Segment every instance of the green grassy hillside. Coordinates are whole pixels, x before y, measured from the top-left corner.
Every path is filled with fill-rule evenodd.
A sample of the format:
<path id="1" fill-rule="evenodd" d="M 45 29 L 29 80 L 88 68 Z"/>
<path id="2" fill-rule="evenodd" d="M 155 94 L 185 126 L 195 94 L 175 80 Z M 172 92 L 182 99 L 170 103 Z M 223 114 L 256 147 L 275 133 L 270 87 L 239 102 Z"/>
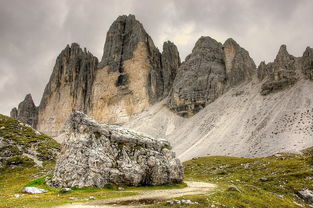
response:
<path id="1" fill-rule="evenodd" d="M 284 208 L 309 207 L 297 194 L 299 190 L 308 189 L 313 190 L 313 172 L 312 157 L 313 149 L 307 149 L 303 155 L 281 153 L 271 157 L 251 159 L 220 156 L 205 157 L 191 160 L 184 163 L 185 169 L 186 180 L 210 182 L 218 185 L 219 188 L 213 193 L 206 195 L 198 196 L 182 197 L 185 199 L 189 199 L 193 201 L 198 201 L 200 205 L 188 205 L 184 206 L 180 205 L 173 206 L 161 203 L 152 207 L 198 207 L 251 208 Z M 239 188 L 236 190 L 230 186 Z"/>
<path id="2" fill-rule="evenodd" d="M 36 165 L 40 165 L 46 161 L 51 161 L 55 159 L 58 151 L 60 150 L 60 145 L 54 140 L 48 136 L 37 131 L 32 128 L 28 125 L 22 123 L 17 120 L 11 118 L 0 114 L 0 171 L 10 168 L 23 167 L 27 167 Z"/>

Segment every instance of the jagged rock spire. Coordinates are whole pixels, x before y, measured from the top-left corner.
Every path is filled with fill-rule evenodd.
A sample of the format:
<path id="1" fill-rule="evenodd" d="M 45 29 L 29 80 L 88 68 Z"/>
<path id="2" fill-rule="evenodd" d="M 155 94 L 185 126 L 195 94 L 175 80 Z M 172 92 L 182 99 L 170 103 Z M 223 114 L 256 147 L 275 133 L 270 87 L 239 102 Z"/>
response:
<path id="1" fill-rule="evenodd" d="M 255 65 L 248 52 L 242 48 L 232 39 L 228 39 L 223 45 L 210 37 L 201 37 L 196 43 L 191 54 L 187 56 L 185 62 L 183 62 L 179 69 L 173 85 L 173 87 L 168 104 L 169 108 L 180 115 L 186 117 L 191 116 L 198 112 L 208 104 L 212 102 L 224 93 L 228 88 L 238 84 L 246 80 L 250 80 L 255 72 Z"/>
<path id="2" fill-rule="evenodd" d="M 313 80 L 313 48 L 307 47 L 301 59 L 302 65 L 302 71 L 307 79 Z"/>
<path id="3" fill-rule="evenodd" d="M 31 125 L 33 127 L 35 127 L 37 123 L 38 110 L 33 101 L 31 94 L 27 94 L 25 97 L 25 98 L 18 106 L 18 108 L 13 108 L 10 113 L 10 115 L 11 117 L 19 120 L 24 123 Z"/>
<path id="4" fill-rule="evenodd" d="M 224 54 L 224 58 L 226 70 L 226 74 L 227 84 L 229 87 L 234 86 L 247 80 L 251 80 L 253 75 L 256 73 L 256 66 L 253 60 L 249 55 L 249 52 L 247 51 L 239 45 L 236 41 L 231 38 L 228 38 L 223 45 Z"/>
<path id="5" fill-rule="evenodd" d="M 167 41 L 163 43 L 162 60 L 163 74 L 162 72 L 163 82 L 163 89 L 164 87 L 163 96 L 165 97 L 168 95 L 171 89 L 179 67 L 181 64 L 180 58 L 178 50 L 176 46 L 173 42 L 169 41 Z"/>

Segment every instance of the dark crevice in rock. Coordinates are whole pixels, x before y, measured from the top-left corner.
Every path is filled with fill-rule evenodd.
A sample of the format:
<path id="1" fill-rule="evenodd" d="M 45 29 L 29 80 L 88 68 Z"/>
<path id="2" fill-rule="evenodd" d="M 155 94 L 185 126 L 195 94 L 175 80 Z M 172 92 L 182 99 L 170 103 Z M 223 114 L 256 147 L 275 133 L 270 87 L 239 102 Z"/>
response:
<path id="1" fill-rule="evenodd" d="M 67 47 L 61 52 L 56 61 L 52 74 L 48 83 L 46 87 L 40 104 L 39 109 L 44 109 L 49 102 L 53 94 L 57 94 L 59 99 L 66 99 L 60 97 L 62 89 L 67 86 L 70 88 L 70 92 L 71 98 L 66 98 L 72 100 L 73 104 L 73 109 L 82 111 L 87 112 L 90 107 L 90 98 L 97 65 L 98 65 L 98 60 L 91 53 L 86 51 L 86 49 L 82 50 L 76 42 L 70 45 L 72 46 L 67 45 Z"/>

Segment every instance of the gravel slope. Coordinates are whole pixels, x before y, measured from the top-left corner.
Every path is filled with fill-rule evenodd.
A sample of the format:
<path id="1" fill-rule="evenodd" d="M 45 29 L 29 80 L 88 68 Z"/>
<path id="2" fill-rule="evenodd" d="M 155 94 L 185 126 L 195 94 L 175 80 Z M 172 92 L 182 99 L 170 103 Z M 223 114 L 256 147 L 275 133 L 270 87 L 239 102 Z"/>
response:
<path id="1" fill-rule="evenodd" d="M 300 80 L 291 88 L 264 96 L 259 94 L 261 83 L 255 80 L 248 83 L 243 84 L 230 90 L 222 96 L 191 118 L 182 118 L 168 110 L 165 104 L 165 100 L 153 106 L 139 115 L 125 126 L 147 133 L 154 137 L 168 139 L 174 147 L 173 149 L 181 160 L 185 161 L 195 157 L 210 155 L 224 155 L 246 157 L 257 157 L 266 156 L 280 152 L 296 152 L 307 147 L 313 146 L 313 82 L 306 80 Z"/>

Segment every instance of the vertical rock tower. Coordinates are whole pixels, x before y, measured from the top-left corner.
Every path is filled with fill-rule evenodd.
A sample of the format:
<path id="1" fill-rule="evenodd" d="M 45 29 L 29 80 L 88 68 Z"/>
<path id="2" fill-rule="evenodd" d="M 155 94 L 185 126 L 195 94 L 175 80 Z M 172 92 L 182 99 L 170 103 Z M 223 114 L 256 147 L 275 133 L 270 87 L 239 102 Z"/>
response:
<path id="1" fill-rule="evenodd" d="M 60 54 L 57 58 L 52 74 L 43 94 L 39 108 L 38 117 L 38 122 L 36 128 L 52 136 L 57 136 L 62 129 L 65 122 L 71 114 L 73 110 L 80 110 L 86 113 L 89 111 L 90 105 L 92 88 L 95 77 L 96 70 L 98 62 L 97 58 L 85 49 L 83 50 L 78 44 L 74 43 L 70 46 L 68 45 Z"/>
<path id="2" fill-rule="evenodd" d="M 127 122 L 132 116 L 141 112 L 151 105 L 167 95 L 174 79 L 180 62 L 178 51 L 175 45 L 171 43 L 165 43 L 163 56 L 155 46 L 151 38 L 146 32 L 140 22 L 135 19 L 135 15 L 128 16 L 120 16 L 111 26 L 107 34 L 105 43 L 103 56 L 97 71 L 92 93 L 92 107 L 89 115 L 94 118 L 99 122 L 106 123 L 120 123 Z M 165 62 L 164 67 L 162 61 Z"/>
<path id="3" fill-rule="evenodd" d="M 19 120 L 27 124 L 32 126 L 36 126 L 37 124 L 38 118 L 37 120 L 38 110 L 33 101 L 31 94 L 27 94 L 24 100 L 18 106 L 18 108 L 13 108 L 10 113 L 10 115 L 11 117 Z"/>

